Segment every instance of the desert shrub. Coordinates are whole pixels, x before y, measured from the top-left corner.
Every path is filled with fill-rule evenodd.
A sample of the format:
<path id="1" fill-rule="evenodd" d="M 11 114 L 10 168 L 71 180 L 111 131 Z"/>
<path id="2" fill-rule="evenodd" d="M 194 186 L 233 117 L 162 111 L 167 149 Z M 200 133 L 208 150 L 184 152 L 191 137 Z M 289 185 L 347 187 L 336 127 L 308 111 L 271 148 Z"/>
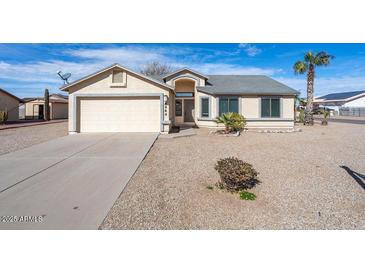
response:
<path id="1" fill-rule="evenodd" d="M 217 117 L 216 122 L 219 123 L 223 123 L 225 127 L 225 131 L 228 132 L 239 131 L 243 130 L 246 124 L 246 120 L 245 120 L 244 116 L 238 113 L 230 112 L 226 113 L 223 113 L 221 116 Z"/>
<path id="2" fill-rule="evenodd" d="M 328 118 L 330 115 L 330 111 L 326 110 L 322 110 L 321 112 L 323 116 L 323 119 L 321 123 L 323 125 L 328 125 Z"/>
<path id="3" fill-rule="evenodd" d="M 210 185 L 209 184 L 206 188 L 210 190 L 213 190 L 214 188 L 214 187 Z"/>
<path id="4" fill-rule="evenodd" d="M 245 200 L 254 200 L 256 199 L 256 195 L 253 193 L 245 191 L 241 191 L 239 192 L 240 198 L 240 199 Z"/>
<path id="5" fill-rule="evenodd" d="M 299 112 L 299 121 L 300 123 L 304 123 L 305 119 L 305 113 L 303 109 L 302 108 Z"/>
<path id="6" fill-rule="evenodd" d="M 8 113 L 5 109 L 5 111 L 0 111 L 0 124 L 1 124 L 5 123 L 8 119 Z"/>
<path id="7" fill-rule="evenodd" d="M 215 168 L 218 172 L 220 176 L 221 180 L 219 184 L 225 188 L 230 191 L 237 191 L 242 190 L 249 189 L 255 186 L 259 182 L 257 178 L 258 172 L 253 168 L 251 164 L 242 161 L 237 158 L 233 157 L 229 157 L 227 158 L 221 159 L 216 163 Z"/>

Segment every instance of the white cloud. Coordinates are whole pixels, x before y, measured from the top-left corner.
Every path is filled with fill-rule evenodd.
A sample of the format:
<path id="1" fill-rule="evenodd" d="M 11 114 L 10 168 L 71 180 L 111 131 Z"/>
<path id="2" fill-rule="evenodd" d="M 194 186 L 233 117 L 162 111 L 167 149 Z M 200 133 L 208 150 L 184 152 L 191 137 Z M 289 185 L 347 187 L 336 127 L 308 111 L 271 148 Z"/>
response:
<path id="1" fill-rule="evenodd" d="M 365 77 L 356 77 L 346 76 L 344 77 L 321 77 L 315 78 L 314 83 L 314 95 L 316 96 L 325 95 L 329 93 L 342 92 L 361 90 L 365 90 Z M 306 79 L 303 77 L 293 78 L 277 77 L 273 77 L 277 80 L 293 88 L 301 91 L 301 96 L 306 96 Z"/>
<path id="2" fill-rule="evenodd" d="M 249 56 L 253 57 L 261 53 L 263 51 L 254 45 L 252 45 L 248 43 L 241 43 L 240 45 L 239 43 L 239 48 L 243 49 L 246 53 Z"/>
<path id="3" fill-rule="evenodd" d="M 99 62 L 111 64 L 117 62 L 125 65 L 133 67 L 144 64 L 154 61 L 158 60 L 161 62 L 167 61 L 167 59 L 160 51 L 155 49 L 148 50 L 141 47 L 120 47 L 118 48 L 92 49 L 86 49 L 68 50 L 64 52 L 67 56 L 68 55 L 81 58 L 88 59 Z"/>
<path id="4" fill-rule="evenodd" d="M 220 63 L 210 63 L 206 64 L 202 63 L 204 64 L 192 64 L 189 66 L 196 70 L 206 74 L 219 74 L 226 75 L 230 74 L 235 75 L 240 75 L 244 74 L 249 75 L 265 75 L 270 76 L 275 74 L 276 73 L 280 72 L 282 71 L 278 69 L 266 68 L 252 67 L 236 65 L 232 64 Z"/>
<path id="5" fill-rule="evenodd" d="M 249 67 L 239 65 L 235 65 L 223 63 L 207 63 L 203 61 L 204 55 L 203 49 L 194 49 L 187 47 L 162 47 L 158 46 L 146 48 L 139 46 L 127 46 L 123 47 L 113 47 L 101 49 L 91 49 L 83 48 L 66 50 L 62 53 L 67 56 L 77 57 L 81 61 L 68 61 L 52 60 L 29 63 L 18 63 L 14 64 L 0 61 L 0 79 L 17 81 L 27 83 L 47 84 L 62 85 L 62 81 L 56 73 L 59 70 L 72 73 L 71 81 L 96 71 L 113 63 L 119 63 L 132 69 L 137 70 L 144 65 L 153 61 L 157 61 L 168 64 L 174 69 L 187 66 L 207 74 L 259 74 L 272 75 L 279 70 L 267 68 Z M 213 50 L 207 50 L 207 54 L 215 54 Z M 203 57 L 197 58 L 196 53 L 200 52 Z"/>
<path id="6" fill-rule="evenodd" d="M 73 78 L 81 76 L 85 74 L 96 70 L 99 64 L 95 63 L 82 63 L 70 62 L 58 61 L 54 60 L 54 61 L 17 64 L 11 64 L 6 62 L 0 61 L 0 79 L 4 79 L 13 80 L 24 82 L 32 82 L 37 83 L 41 82 L 50 83 L 57 83 L 62 84 L 62 82 L 57 74 L 57 70 L 63 70 L 63 72 L 72 72 Z"/>

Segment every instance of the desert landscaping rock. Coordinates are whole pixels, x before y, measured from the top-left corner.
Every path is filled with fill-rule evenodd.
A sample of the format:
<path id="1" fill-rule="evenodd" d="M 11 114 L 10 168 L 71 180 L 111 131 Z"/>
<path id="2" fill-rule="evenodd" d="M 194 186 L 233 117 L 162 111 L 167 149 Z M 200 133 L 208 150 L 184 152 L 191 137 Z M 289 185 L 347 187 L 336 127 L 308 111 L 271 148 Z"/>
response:
<path id="1" fill-rule="evenodd" d="M 255 132 L 243 132 L 238 138 L 222 138 L 210 133 L 210 129 L 197 129 L 197 135 L 189 138 L 165 139 L 158 139 L 122 194 L 118 199 L 102 225 L 101 229 L 365 229 L 365 191 L 341 166 L 346 166 L 358 173 L 365 175 L 365 125 L 331 123 L 326 127 L 316 125 L 312 127 L 303 127 L 303 132 L 288 134 L 266 134 Z M 239 199 L 239 195 L 222 191 L 215 187 L 211 190 L 207 189 L 207 185 L 215 185 L 219 178 L 214 166 L 217 160 L 228 156 L 234 156 L 252 164 L 259 173 L 261 184 L 251 190 L 258 198 L 254 201 L 246 201 Z"/>
<path id="2" fill-rule="evenodd" d="M 68 133 L 67 125 L 67 121 L 63 122 L 36 126 L 27 127 L 23 127 L 10 129 L 5 129 L 0 131 L 0 155 L 28 147 L 37 144 L 59 137 L 66 136 Z"/>

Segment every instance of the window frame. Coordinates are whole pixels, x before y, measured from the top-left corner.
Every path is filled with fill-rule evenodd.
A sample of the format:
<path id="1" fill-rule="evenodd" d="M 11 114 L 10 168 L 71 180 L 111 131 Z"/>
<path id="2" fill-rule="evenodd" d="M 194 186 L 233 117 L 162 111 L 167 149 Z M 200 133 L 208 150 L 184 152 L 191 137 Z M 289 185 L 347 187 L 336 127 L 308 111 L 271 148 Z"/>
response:
<path id="1" fill-rule="evenodd" d="M 260 98 L 260 107 L 259 111 L 260 115 L 260 118 L 269 119 L 278 119 L 282 118 L 282 105 L 283 107 L 282 97 L 276 96 L 266 96 Z M 272 99 L 274 99 L 278 100 L 279 104 L 279 116 L 272 116 Z M 269 116 L 263 116 L 262 105 L 263 105 L 262 102 L 263 99 L 269 99 Z"/>
<path id="2" fill-rule="evenodd" d="M 183 115 L 183 99 L 175 99 L 175 117 L 182 117 Z M 176 102 L 179 101 L 180 101 L 181 107 L 181 111 L 180 109 L 181 113 L 180 115 L 177 115 L 176 110 L 177 110 L 176 107 Z"/>
<path id="3" fill-rule="evenodd" d="M 206 119 L 211 117 L 211 100 L 209 96 L 203 96 L 201 97 L 200 98 L 200 118 Z M 203 116 L 203 100 L 208 100 L 208 116 Z"/>
<path id="4" fill-rule="evenodd" d="M 241 97 L 237 96 L 218 96 L 217 99 L 217 112 L 218 116 L 222 115 L 224 113 L 220 114 L 220 100 L 224 99 L 228 99 L 228 112 L 230 112 L 229 105 L 230 107 L 230 100 L 233 99 L 237 99 L 237 108 L 238 112 L 237 113 L 241 114 Z"/>

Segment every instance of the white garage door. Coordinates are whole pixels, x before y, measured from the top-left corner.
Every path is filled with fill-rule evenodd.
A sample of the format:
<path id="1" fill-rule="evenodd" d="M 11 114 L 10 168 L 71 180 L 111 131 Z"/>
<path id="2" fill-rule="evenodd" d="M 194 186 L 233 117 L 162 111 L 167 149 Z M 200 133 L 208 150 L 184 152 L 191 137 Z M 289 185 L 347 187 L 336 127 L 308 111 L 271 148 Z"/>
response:
<path id="1" fill-rule="evenodd" d="M 80 98 L 80 132 L 160 132 L 160 101 L 159 97 L 150 97 L 126 98 L 120 97 L 122 98 Z"/>

